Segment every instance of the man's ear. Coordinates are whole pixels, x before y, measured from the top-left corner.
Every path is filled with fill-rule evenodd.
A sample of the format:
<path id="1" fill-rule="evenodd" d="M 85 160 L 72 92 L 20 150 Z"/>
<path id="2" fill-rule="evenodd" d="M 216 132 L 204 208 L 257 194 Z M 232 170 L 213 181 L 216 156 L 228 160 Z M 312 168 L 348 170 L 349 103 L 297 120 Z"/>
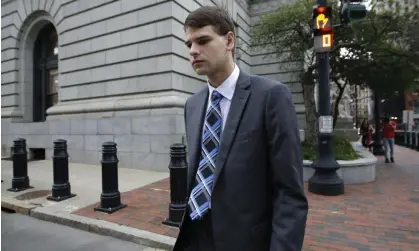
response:
<path id="1" fill-rule="evenodd" d="M 229 51 L 233 51 L 235 47 L 235 35 L 232 31 L 228 32 L 226 36 L 227 40 L 227 50 Z"/>

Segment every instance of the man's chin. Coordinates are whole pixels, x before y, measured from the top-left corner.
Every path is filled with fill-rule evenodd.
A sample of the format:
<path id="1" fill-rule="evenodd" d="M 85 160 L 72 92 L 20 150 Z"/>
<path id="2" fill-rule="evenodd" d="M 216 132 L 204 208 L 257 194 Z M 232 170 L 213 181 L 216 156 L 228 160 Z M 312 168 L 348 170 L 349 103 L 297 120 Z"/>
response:
<path id="1" fill-rule="evenodd" d="M 207 71 L 203 68 L 196 68 L 194 69 L 197 74 L 200 75 L 207 75 Z"/>

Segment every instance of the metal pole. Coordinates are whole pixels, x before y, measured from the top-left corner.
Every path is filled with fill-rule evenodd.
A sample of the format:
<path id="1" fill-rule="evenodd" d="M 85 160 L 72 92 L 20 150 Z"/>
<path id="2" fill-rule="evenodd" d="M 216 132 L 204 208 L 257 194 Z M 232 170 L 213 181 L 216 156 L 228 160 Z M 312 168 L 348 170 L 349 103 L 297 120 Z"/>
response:
<path id="1" fill-rule="evenodd" d="M 412 128 L 413 127 L 409 126 L 409 145 L 407 146 L 411 148 L 413 143 L 412 141 L 412 137 L 413 131 L 412 133 Z"/>
<path id="2" fill-rule="evenodd" d="M 374 99 L 375 105 L 374 105 L 375 125 L 375 131 L 373 149 L 373 154 L 381 156 L 385 154 L 384 153 L 383 147 L 381 143 L 380 128 L 381 128 L 380 117 L 380 101 L 378 93 L 375 90 L 374 95 Z"/>
<path id="3" fill-rule="evenodd" d="M 411 136 L 412 134 L 412 140 L 411 149 L 416 149 L 416 143 L 417 145 L 416 138 L 417 140 L 416 134 L 415 130 L 414 132 L 413 130 Z"/>
<path id="4" fill-rule="evenodd" d="M 314 175 L 308 180 L 308 190 L 313 193 L 323 195 L 340 195 L 344 194 L 344 181 L 338 176 L 337 171 L 340 167 L 334 157 L 332 149 L 332 132 L 322 132 L 321 128 L 319 128 L 318 143 L 318 148 L 317 159 L 313 162 L 312 166 L 315 170 Z M 328 117 L 330 120 L 331 112 L 330 89 L 330 78 L 329 71 L 330 73 L 329 52 L 317 53 L 317 60 L 319 67 L 318 69 L 319 73 L 319 113 L 321 122 L 325 122 Z M 317 0 L 318 6 L 327 6 L 326 0 Z"/>
<path id="5" fill-rule="evenodd" d="M 358 90 L 356 84 L 355 87 L 355 127 L 358 128 Z"/>
<path id="6" fill-rule="evenodd" d="M 417 132 L 416 133 L 416 150 L 419 151 L 419 131 Z"/>

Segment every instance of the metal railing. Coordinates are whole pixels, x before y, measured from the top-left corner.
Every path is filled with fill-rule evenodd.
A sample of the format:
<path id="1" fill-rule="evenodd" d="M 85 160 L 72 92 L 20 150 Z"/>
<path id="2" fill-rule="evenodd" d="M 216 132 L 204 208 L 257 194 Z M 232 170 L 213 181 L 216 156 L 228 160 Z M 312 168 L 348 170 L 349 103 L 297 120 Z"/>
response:
<path id="1" fill-rule="evenodd" d="M 419 131 L 412 131 L 396 130 L 395 140 L 395 144 L 397 145 L 406 147 L 419 151 Z"/>

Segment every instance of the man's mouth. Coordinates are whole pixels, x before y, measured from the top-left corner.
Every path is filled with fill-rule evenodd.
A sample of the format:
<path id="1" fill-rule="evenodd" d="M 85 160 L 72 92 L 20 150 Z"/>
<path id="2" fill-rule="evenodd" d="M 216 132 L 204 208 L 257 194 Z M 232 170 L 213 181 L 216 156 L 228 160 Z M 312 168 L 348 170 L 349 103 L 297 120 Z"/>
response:
<path id="1" fill-rule="evenodd" d="M 199 60 L 195 60 L 192 62 L 192 66 L 193 65 L 204 62 L 205 61 Z"/>

